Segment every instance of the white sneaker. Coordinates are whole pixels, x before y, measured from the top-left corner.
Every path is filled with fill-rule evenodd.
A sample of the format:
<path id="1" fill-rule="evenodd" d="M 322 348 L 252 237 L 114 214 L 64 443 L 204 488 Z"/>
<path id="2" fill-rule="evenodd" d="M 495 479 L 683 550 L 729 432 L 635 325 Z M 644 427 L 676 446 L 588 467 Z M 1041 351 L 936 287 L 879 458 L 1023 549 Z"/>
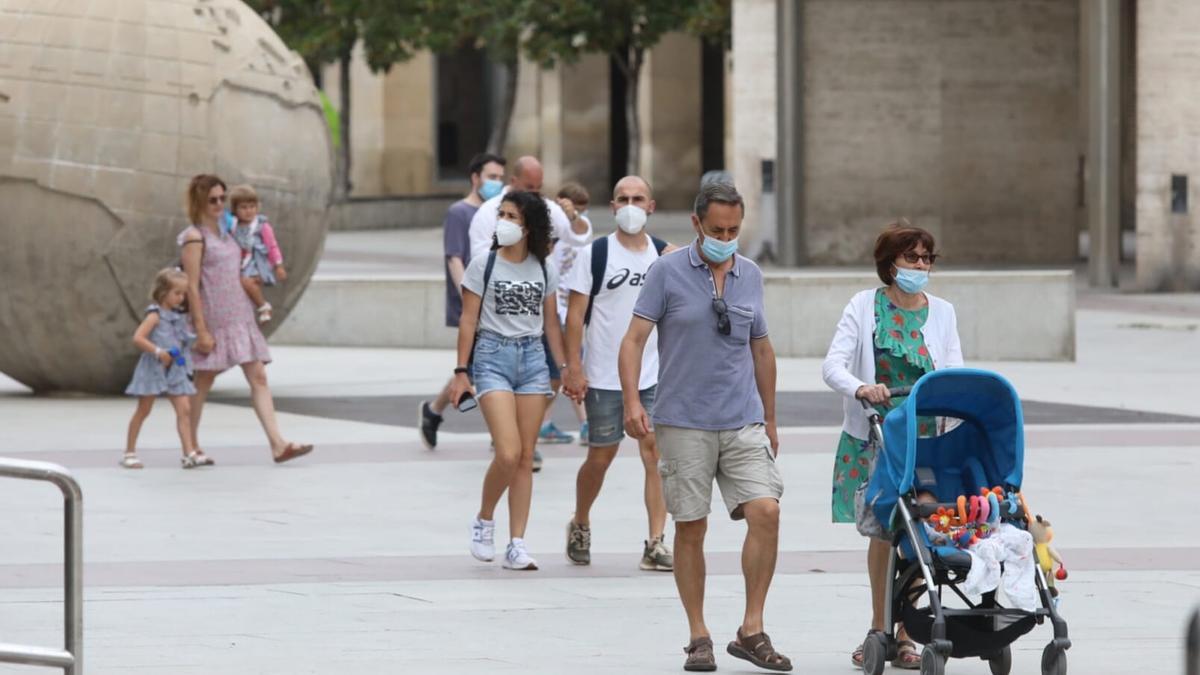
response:
<path id="1" fill-rule="evenodd" d="M 507 548 L 505 558 L 502 564 L 504 568 L 516 570 L 538 570 L 537 563 L 527 552 L 523 539 L 514 538 Z"/>
<path id="2" fill-rule="evenodd" d="M 481 520 L 477 517 L 472 524 L 472 540 L 470 546 L 470 551 L 473 557 L 484 562 L 491 562 L 494 558 L 495 553 L 494 538 L 494 521 Z"/>

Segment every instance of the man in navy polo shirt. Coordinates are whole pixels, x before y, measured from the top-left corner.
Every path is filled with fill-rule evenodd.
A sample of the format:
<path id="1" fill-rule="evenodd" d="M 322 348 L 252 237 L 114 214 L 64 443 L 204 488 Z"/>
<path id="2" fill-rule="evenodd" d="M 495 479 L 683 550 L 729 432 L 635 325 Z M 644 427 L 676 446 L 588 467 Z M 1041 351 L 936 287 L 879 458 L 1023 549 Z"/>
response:
<path id="1" fill-rule="evenodd" d="M 747 595 L 744 618 L 727 652 L 770 670 L 791 670 L 790 660 L 775 651 L 763 627 L 763 609 L 776 563 L 782 478 L 775 463 L 778 447 L 775 413 L 776 361 L 767 332 L 761 270 L 750 260 L 735 253 L 745 208 L 740 194 L 727 182 L 705 185 L 695 200 L 692 222 L 698 238 L 689 246 L 664 256 L 650 267 L 619 353 L 619 366 L 628 434 L 639 438 L 651 432 L 650 420 L 637 395 L 643 351 L 652 329 L 658 328 L 659 385 L 652 419 L 661 457 L 660 470 L 667 509 L 676 521 L 674 575 L 691 633 L 685 670 L 707 670 L 716 665 L 712 641 L 703 616 L 705 569 L 703 549 L 714 478 L 732 519 L 746 519 L 748 530 L 742 556 Z"/>

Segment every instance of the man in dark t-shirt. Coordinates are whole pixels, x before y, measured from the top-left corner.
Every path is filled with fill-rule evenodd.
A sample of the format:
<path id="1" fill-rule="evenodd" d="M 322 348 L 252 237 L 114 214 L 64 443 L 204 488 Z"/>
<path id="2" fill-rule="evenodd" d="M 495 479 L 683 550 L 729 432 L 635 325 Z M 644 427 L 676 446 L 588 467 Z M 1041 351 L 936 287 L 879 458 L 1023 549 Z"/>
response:
<path id="1" fill-rule="evenodd" d="M 444 235 L 444 263 L 446 286 L 446 300 L 445 321 L 447 327 L 458 327 L 462 309 L 461 285 L 466 265 L 470 258 L 469 228 L 472 218 L 482 203 L 502 192 L 506 160 L 502 157 L 488 153 L 480 153 L 473 157 L 468 167 L 471 189 L 466 196 L 449 207 L 443 223 Z M 422 443 L 431 450 L 437 446 L 437 431 L 443 419 L 442 413 L 449 404 L 449 382 L 433 401 L 423 401 L 420 405 L 420 435 Z"/>

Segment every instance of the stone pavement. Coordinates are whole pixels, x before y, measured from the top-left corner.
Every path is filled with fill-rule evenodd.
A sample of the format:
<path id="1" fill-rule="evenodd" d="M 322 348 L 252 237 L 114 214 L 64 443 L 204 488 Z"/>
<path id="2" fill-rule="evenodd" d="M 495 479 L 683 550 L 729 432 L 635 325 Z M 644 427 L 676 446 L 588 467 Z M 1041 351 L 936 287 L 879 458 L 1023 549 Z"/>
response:
<path id="1" fill-rule="evenodd" d="M 616 461 L 594 514 L 594 565 L 570 567 L 562 553 L 581 447 L 545 447 L 546 469 L 537 476 L 528 540 L 543 569 L 521 574 L 473 561 L 466 552 L 469 523 L 489 456 L 477 419 L 450 417 L 439 449 L 428 453 L 416 442 L 414 401 L 441 385 L 455 358 L 449 351 L 276 348 L 270 371 L 286 434 L 318 445 L 315 455 L 286 466 L 272 466 L 239 374 L 221 376 L 200 439 L 218 466 L 180 471 L 171 412 L 161 402 L 142 433 L 144 471 L 124 471 L 116 467 L 132 403 L 120 397 L 33 397 L 13 381 L 0 378 L 0 455 L 60 462 L 73 470 L 84 488 L 87 673 L 546 673 L 678 673 L 687 629 L 670 575 L 637 571 L 644 530 L 640 462 L 628 446 Z M 1133 296 L 1080 293 L 1078 362 L 974 364 L 1003 371 L 1040 416 L 1027 427 L 1026 490 L 1035 509 L 1052 518 L 1071 577 L 1061 585 L 1074 646 L 1069 655 L 1072 673 L 1180 673 L 1186 614 L 1200 601 L 1200 543 L 1174 515 L 1192 512 L 1191 492 L 1200 476 L 1200 409 L 1195 400 L 1200 299 L 1195 296 Z M 779 385 L 794 410 L 784 420 L 781 466 L 786 483 L 780 564 L 768 607 L 768 628 L 802 673 L 849 673 L 848 654 L 868 626 L 863 544 L 852 528 L 827 523 L 831 451 L 838 434 L 815 360 L 782 360 Z M 0 491 L 4 541 L 0 554 L 0 635 L 5 642 L 58 645 L 61 638 L 61 502 L 51 486 L 5 481 Z M 740 619 L 741 595 L 738 552 L 745 528 L 722 517 L 716 504 L 709 532 L 709 590 L 706 614 L 719 647 L 729 640 Z M 1034 673 L 1050 629 L 1044 625 L 1014 644 L 1015 673 Z M 953 661 L 949 673 L 989 673 L 982 661 Z M 720 651 L 720 672 L 755 672 Z M 507 535 L 502 503 L 497 539 Z M 37 671 L 0 665 L 0 673 Z"/>

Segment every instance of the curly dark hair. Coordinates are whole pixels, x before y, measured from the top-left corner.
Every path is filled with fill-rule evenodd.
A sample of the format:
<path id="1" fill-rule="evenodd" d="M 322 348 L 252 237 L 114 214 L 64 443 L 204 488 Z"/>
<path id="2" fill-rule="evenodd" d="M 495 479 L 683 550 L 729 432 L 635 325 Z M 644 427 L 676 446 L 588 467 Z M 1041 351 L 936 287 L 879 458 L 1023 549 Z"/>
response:
<path id="1" fill-rule="evenodd" d="M 521 191 L 508 191 L 504 196 L 501 203 L 510 202 L 514 204 L 521 214 L 528 234 L 528 244 L 529 250 L 543 265 L 550 252 L 553 245 L 549 211 L 544 199 L 536 193 Z M 498 239 L 493 235 L 493 250 L 499 248 Z"/>

